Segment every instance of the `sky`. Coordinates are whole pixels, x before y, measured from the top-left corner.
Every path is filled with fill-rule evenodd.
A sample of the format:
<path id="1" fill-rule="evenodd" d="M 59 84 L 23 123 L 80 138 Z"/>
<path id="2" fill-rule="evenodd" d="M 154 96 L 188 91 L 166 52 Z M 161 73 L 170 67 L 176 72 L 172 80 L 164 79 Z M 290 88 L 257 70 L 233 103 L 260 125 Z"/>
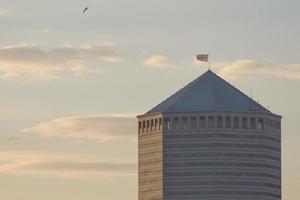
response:
<path id="1" fill-rule="evenodd" d="M 282 115 L 282 149 L 283 199 L 296 200 L 300 198 L 300 162 L 298 158 L 300 139 L 298 128 L 300 117 L 299 103 L 300 99 L 300 26 L 299 1 L 293 0 L 189 0 L 185 1 L 157 0 L 148 1 L 132 0 L 115 1 L 107 0 L 59 0 L 46 1 L 28 0 L 24 1 L 8 0 L 0 0 L 0 183 L 1 198 L 9 200 L 53 200 L 74 199 L 72 200 L 120 199 L 137 200 L 137 130 L 136 115 L 144 113 L 207 70 L 207 64 L 195 61 L 195 54 L 200 53 L 210 53 L 212 70 L 276 114 Z M 87 5 L 91 6 L 83 16 L 82 11 Z"/>

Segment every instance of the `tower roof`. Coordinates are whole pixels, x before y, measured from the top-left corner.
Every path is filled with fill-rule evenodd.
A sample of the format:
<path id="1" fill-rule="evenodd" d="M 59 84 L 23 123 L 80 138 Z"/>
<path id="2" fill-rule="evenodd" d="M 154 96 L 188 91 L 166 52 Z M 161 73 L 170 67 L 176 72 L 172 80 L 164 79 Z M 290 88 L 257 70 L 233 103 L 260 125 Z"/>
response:
<path id="1" fill-rule="evenodd" d="M 145 114 L 161 112 L 187 112 L 210 111 L 237 111 L 246 112 L 253 111 L 267 113 L 271 113 L 271 112 L 253 100 L 220 77 L 211 71 L 209 70 L 203 74 L 158 105 L 153 108 Z"/>

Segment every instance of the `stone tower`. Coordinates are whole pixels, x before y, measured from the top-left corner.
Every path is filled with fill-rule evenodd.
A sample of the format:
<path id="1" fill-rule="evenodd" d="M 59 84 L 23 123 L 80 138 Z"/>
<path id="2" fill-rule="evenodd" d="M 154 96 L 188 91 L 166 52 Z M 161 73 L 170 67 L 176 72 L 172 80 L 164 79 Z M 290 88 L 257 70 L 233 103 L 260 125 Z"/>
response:
<path id="1" fill-rule="evenodd" d="M 139 160 L 139 200 L 281 200 L 281 116 L 274 114 L 253 100 L 209 70 L 195 80 L 143 115 L 138 116 Z"/>

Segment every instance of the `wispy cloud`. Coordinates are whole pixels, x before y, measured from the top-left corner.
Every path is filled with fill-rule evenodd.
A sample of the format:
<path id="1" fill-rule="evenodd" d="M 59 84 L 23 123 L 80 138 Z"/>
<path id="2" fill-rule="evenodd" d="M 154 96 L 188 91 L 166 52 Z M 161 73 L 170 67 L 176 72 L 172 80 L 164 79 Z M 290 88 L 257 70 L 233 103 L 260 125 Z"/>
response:
<path id="1" fill-rule="evenodd" d="M 164 55 L 152 55 L 143 62 L 143 65 L 150 68 L 154 68 L 163 69 L 175 67 L 175 65 L 171 64 L 169 61 L 168 57 Z"/>
<path id="2" fill-rule="evenodd" d="M 86 161 L 82 160 L 82 155 L 71 154 L 57 153 L 46 152 L 30 151 L 0 151 L 0 174 L 24 175 L 47 176 L 69 178 L 85 178 L 99 176 L 103 177 L 130 176 L 134 176 L 136 173 L 136 169 L 137 167 L 135 163 L 114 163 L 108 162 Z"/>
<path id="3" fill-rule="evenodd" d="M 123 58 L 113 49 L 114 45 L 109 43 L 105 43 L 107 44 L 101 46 L 89 44 L 86 44 L 81 46 L 81 50 L 87 54 L 95 56 L 99 59 L 103 61 L 112 63 L 121 62 L 123 61 Z"/>
<path id="4" fill-rule="evenodd" d="M 0 47 L 0 79 L 19 79 L 42 80 L 59 79 L 79 77 L 86 74 L 91 73 L 99 72 L 99 70 L 94 70 L 88 67 L 87 64 L 88 60 L 93 59 L 97 59 L 107 63 L 122 62 L 122 56 L 116 51 L 112 45 L 105 44 L 97 45 L 86 44 L 79 47 L 69 46 L 71 45 L 47 49 L 43 49 L 37 46 L 25 44 L 19 44 L 19 45 Z"/>
<path id="5" fill-rule="evenodd" d="M 7 9 L 0 7 L 0 16 L 4 16 L 9 14 L 9 11 Z"/>
<path id="6" fill-rule="evenodd" d="M 107 115 L 85 116 L 80 116 L 64 117 L 58 118 L 48 121 L 42 122 L 33 127 L 23 129 L 22 132 L 26 134 L 37 135 L 48 137 L 72 138 L 85 139 L 95 139 L 101 141 L 106 141 L 126 138 L 131 140 L 135 139 L 136 133 L 136 122 L 135 115 L 126 115 Z"/>
<path id="7" fill-rule="evenodd" d="M 258 75 L 264 75 L 276 77 L 284 79 L 299 80 L 300 80 L 300 64 L 286 64 L 288 65 L 275 64 L 267 62 L 263 62 L 252 60 L 238 60 L 233 62 L 219 63 L 215 64 L 214 67 L 218 70 L 218 74 L 223 77 L 227 79 L 239 79 L 243 77 L 253 76 Z"/>
<path id="8" fill-rule="evenodd" d="M 28 28 L 24 29 L 25 32 L 32 33 L 36 33 L 34 32 L 41 33 L 54 33 L 54 31 L 50 29 L 44 28 L 46 29 L 37 29 Z"/>

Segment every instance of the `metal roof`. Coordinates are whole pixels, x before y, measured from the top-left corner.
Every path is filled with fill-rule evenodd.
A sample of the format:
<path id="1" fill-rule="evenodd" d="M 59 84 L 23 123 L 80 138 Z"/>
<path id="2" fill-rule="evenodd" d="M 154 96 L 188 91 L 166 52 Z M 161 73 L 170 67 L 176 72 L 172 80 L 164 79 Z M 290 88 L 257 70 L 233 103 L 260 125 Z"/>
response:
<path id="1" fill-rule="evenodd" d="M 251 111 L 267 113 L 272 113 L 262 106 L 240 91 L 210 70 L 209 70 L 203 74 L 183 88 L 149 111 L 146 114 L 161 112 L 186 112 L 209 111 L 236 111 L 247 112 Z"/>

